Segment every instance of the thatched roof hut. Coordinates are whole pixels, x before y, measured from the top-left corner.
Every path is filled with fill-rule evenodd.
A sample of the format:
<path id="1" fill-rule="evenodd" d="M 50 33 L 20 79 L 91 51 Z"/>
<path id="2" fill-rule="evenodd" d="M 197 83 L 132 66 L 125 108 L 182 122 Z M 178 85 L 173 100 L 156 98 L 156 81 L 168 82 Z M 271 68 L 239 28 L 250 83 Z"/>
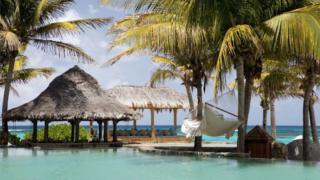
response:
<path id="1" fill-rule="evenodd" d="M 101 89 L 97 81 L 91 76 L 77 66 L 75 66 L 56 78 L 50 83 L 49 87 L 36 98 L 33 100 L 23 105 L 10 110 L 6 113 L 5 118 L 8 120 L 48 120 L 63 121 L 76 119 L 81 120 L 129 120 L 138 118 L 138 114 L 124 105 L 106 95 L 105 91 Z"/>
<path id="2" fill-rule="evenodd" d="M 111 97 L 114 98 L 121 103 L 126 105 L 135 110 L 149 109 L 151 113 L 151 119 L 150 121 L 152 132 L 151 136 L 154 138 L 156 136 L 155 123 L 155 111 L 169 110 L 173 112 L 173 127 L 177 129 L 177 113 L 178 109 L 189 109 L 189 102 L 187 96 L 176 91 L 175 90 L 163 87 L 164 88 L 154 88 L 142 86 L 135 86 L 129 85 L 131 86 L 117 86 L 111 89 L 107 90 L 107 94 Z"/>
<path id="3" fill-rule="evenodd" d="M 187 96 L 174 90 L 165 87 L 159 88 L 154 88 L 142 86 L 135 86 L 129 85 L 131 86 L 117 86 L 111 89 L 107 90 L 108 95 L 116 99 L 121 103 L 126 105 L 134 109 L 148 109 L 161 110 L 184 109 L 189 109 L 189 104 Z"/>

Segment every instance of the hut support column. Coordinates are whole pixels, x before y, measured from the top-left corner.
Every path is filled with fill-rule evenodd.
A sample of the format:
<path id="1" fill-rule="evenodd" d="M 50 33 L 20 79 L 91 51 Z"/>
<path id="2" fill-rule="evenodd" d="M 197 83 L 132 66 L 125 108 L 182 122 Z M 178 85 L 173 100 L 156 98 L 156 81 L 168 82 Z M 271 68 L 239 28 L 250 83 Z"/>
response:
<path id="1" fill-rule="evenodd" d="M 37 141 L 37 120 L 34 120 L 33 122 L 32 120 L 33 126 L 32 141 L 34 143 L 38 142 Z"/>
<path id="2" fill-rule="evenodd" d="M 78 119 L 75 124 L 75 142 L 79 142 L 79 130 L 80 126 L 79 128 L 80 124 L 80 122 Z"/>
<path id="3" fill-rule="evenodd" d="M 75 142 L 75 137 L 74 139 L 75 135 L 74 137 L 75 131 L 74 132 L 75 128 L 75 123 L 71 121 L 68 122 L 71 124 L 71 142 Z"/>
<path id="4" fill-rule="evenodd" d="M 136 120 L 133 120 L 133 130 L 137 130 L 137 124 Z"/>
<path id="5" fill-rule="evenodd" d="M 173 112 L 173 117 L 174 121 L 173 125 L 174 129 L 177 129 L 177 109 L 174 109 Z"/>
<path id="6" fill-rule="evenodd" d="M 154 109 L 151 109 L 151 138 L 155 138 L 156 137 L 155 124 L 155 114 Z"/>
<path id="7" fill-rule="evenodd" d="M 104 142 L 106 142 L 107 144 L 108 140 L 108 122 L 106 119 L 104 122 Z"/>
<path id="8" fill-rule="evenodd" d="M 117 132 L 116 134 L 117 128 L 117 122 L 118 124 L 117 120 L 113 120 L 113 142 L 118 142 L 117 137 Z"/>
<path id="9" fill-rule="evenodd" d="M 98 139 L 99 137 L 99 142 L 101 142 L 102 138 L 102 121 L 98 121 L 99 130 L 98 134 L 99 132 Z"/>
<path id="10" fill-rule="evenodd" d="M 44 124 L 45 122 L 44 131 L 44 142 L 47 143 L 49 142 L 49 121 L 45 120 Z"/>

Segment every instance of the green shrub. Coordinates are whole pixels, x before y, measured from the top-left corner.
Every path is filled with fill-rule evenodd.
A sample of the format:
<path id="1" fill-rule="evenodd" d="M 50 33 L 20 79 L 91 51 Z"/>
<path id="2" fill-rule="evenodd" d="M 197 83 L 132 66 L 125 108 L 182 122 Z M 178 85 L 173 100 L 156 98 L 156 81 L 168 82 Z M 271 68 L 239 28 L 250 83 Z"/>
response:
<path id="1" fill-rule="evenodd" d="M 49 137 L 50 141 L 61 142 L 66 142 L 71 141 L 71 125 L 65 124 L 60 124 L 56 125 L 53 125 L 49 126 Z M 90 137 L 90 133 L 83 127 L 80 127 L 79 136 L 79 140 L 81 141 L 85 141 Z M 42 128 L 40 129 L 38 129 L 37 136 L 37 140 L 40 141 L 44 141 L 44 129 Z M 31 140 L 32 138 L 32 132 L 29 132 L 25 134 L 25 139 L 27 140 Z"/>
<path id="2" fill-rule="evenodd" d="M 21 144 L 21 140 L 17 135 L 13 134 L 10 134 L 9 132 L 9 143 L 10 143 L 14 145 L 20 145 Z M 3 140 L 3 135 L 1 130 L 0 132 L 0 142 L 4 141 Z"/>

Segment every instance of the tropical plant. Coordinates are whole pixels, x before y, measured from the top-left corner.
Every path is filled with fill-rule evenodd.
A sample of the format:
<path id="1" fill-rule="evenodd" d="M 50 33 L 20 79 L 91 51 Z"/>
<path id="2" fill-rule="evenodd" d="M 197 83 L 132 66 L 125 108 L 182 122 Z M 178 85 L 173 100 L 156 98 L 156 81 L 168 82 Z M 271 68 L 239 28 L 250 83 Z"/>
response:
<path id="1" fill-rule="evenodd" d="M 202 120 L 203 114 L 202 115 L 203 93 L 208 81 L 208 77 L 214 66 L 214 61 L 212 61 L 214 48 L 209 43 L 204 31 L 200 28 L 186 29 L 186 23 L 181 16 L 173 14 L 169 15 L 160 13 L 147 13 L 128 17 L 127 17 L 115 23 L 110 32 L 116 33 L 112 46 L 130 45 L 128 49 L 108 61 L 108 64 L 113 64 L 119 60 L 124 56 L 130 55 L 135 52 L 146 50 L 151 53 L 160 56 L 170 57 L 172 61 L 185 71 L 190 71 L 189 75 L 191 75 L 188 85 L 197 89 L 197 111 L 196 120 Z M 195 149 L 198 150 L 201 148 L 201 137 L 196 137 L 195 145 Z"/>
<path id="2" fill-rule="evenodd" d="M 78 60 L 83 60 L 87 62 L 93 62 L 93 58 L 88 55 L 79 47 L 55 39 L 62 38 L 64 34 L 71 35 L 76 35 L 89 29 L 95 29 L 110 22 L 110 18 L 103 18 L 83 19 L 77 20 L 56 22 L 55 19 L 62 15 L 75 1 L 71 0 L 1 0 L 1 4 L 6 6 L 1 6 L 0 19 L 0 30 L 1 64 L 8 64 L 8 71 L 6 77 L 3 100 L 2 115 L 4 115 L 8 108 L 8 102 L 15 60 L 18 55 L 19 49 L 27 45 L 32 45 L 47 53 L 51 53 L 60 57 L 64 57 L 68 56 L 76 58 Z M 8 130 L 8 126 L 6 121 L 3 121 L 2 125 L 4 134 L 7 134 Z"/>
<path id="3" fill-rule="evenodd" d="M 319 71 L 318 71 L 320 55 L 320 34 L 319 17 L 320 4 L 313 5 L 298 9 L 275 17 L 266 22 L 266 25 L 274 31 L 273 37 L 266 35 L 264 39 L 266 43 L 266 50 L 271 52 L 278 57 L 285 58 L 296 64 L 302 64 L 304 68 L 302 69 L 303 73 L 303 83 L 301 83 L 303 91 L 303 156 L 304 160 L 311 160 L 310 152 L 309 113 L 309 109 L 313 91 Z M 286 29 L 286 31 L 282 31 L 281 29 Z"/>
<path id="4" fill-rule="evenodd" d="M 13 72 L 13 76 L 11 84 L 11 90 L 12 90 L 18 95 L 19 94 L 17 90 L 13 87 L 13 84 L 23 83 L 27 83 L 28 81 L 38 77 L 40 76 L 49 77 L 54 71 L 54 69 L 52 68 L 26 68 L 27 62 L 27 57 L 23 55 L 18 55 L 16 58 Z M 6 66 L 3 66 L 1 71 L 0 86 L 4 86 L 5 82 L 5 76 L 8 72 L 8 65 L 4 65 Z"/>
<path id="5" fill-rule="evenodd" d="M 299 92 L 300 85 L 299 82 L 299 67 L 290 66 L 286 61 L 268 60 L 268 59 L 263 61 L 263 69 L 262 74 L 260 79 L 255 80 L 253 89 L 254 93 L 258 95 L 261 100 L 260 104 L 263 110 L 263 127 L 266 131 L 267 114 L 270 109 L 271 134 L 276 139 L 276 132 L 275 103 L 276 99 L 283 98 L 292 97 L 296 97 Z"/>
<path id="6" fill-rule="evenodd" d="M 59 124 L 55 125 L 51 125 L 49 128 L 49 137 L 50 141 L 57 142 L 70 142 L 71 140 L 71 126 L 67 124 Z M 81 141 L 85 141 L 89 139 L 91 135 L 90 134 L 84 127 L 80 127 L 79 132 L 79 138 Z M 38 143 L 39 142 L 44 141 L 44 129 L 42 128 L 43 129 L 38 129 L 37 136 Z M 31 140 L 32 138 L 32 132 L 27 132 L 25 135 L 24 139 L 27 140 Z"/>
<path id="7" fill-rule="evenodd" d="M 153 62 L 156 63 L 160 64 L 161 67 L 155 70 L 151 76 L 150 80 L 149 82 L 151 87 L 156 87 L 159 83 L 163 83 L 167 80 L 169 80 L 180 79 L 185 87 L 188 98 L 190 108 L 189 110 L 192 115 L 193 118 L 195 118 L 195 114 L 194 103 L 192 92 L 192 85 L 191 87 L 192 81 L 192 76 L 191 71 L 187 69 L 183 66 L 179 66 L 175 61 L 166 57 L 156 56 L 153 57 Z"/>

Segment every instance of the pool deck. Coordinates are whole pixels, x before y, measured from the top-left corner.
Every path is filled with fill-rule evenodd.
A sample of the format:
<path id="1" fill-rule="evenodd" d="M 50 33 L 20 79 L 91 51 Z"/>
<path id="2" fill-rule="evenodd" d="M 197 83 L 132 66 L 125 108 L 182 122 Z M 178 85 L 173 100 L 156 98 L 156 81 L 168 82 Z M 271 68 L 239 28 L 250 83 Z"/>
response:
<path id="1" fill-rule="evenodd" d="M 236 152 L 236 144 L 234 144 L 215 142 L 217 143 L 203 143 L 202 148 L 204 150 L 199 152 L 191 150 L 193 149 L 193 143 L 150 143 L 134 144 L 130 144 L 124 145 L 124 147 L 133 148 L 137 148 L 140 152 L 145 153 L 155 154 L 162 155 L 174 155 L 185 156 L 208 157 L 217 157 L 240 158 L 249 158 L 249 154 L 245 153 L 240 153 Z"/>
<path id="2" fill-rule="evenodd" d="M 149 143 L 131 144 L 127 144 L 123 146 L 126 147 L 137 148 L 144 147 L 192 147 L 194 146 L 193 142 L 188 143 L 184 142 L 170 142 L 168 143 Z M 202 147 L 217 148 L 236 148 L 236 144 L 230 143 L 217 142 L 213 142 L 211 143 L 204 143 L 203 142 Z"/>

